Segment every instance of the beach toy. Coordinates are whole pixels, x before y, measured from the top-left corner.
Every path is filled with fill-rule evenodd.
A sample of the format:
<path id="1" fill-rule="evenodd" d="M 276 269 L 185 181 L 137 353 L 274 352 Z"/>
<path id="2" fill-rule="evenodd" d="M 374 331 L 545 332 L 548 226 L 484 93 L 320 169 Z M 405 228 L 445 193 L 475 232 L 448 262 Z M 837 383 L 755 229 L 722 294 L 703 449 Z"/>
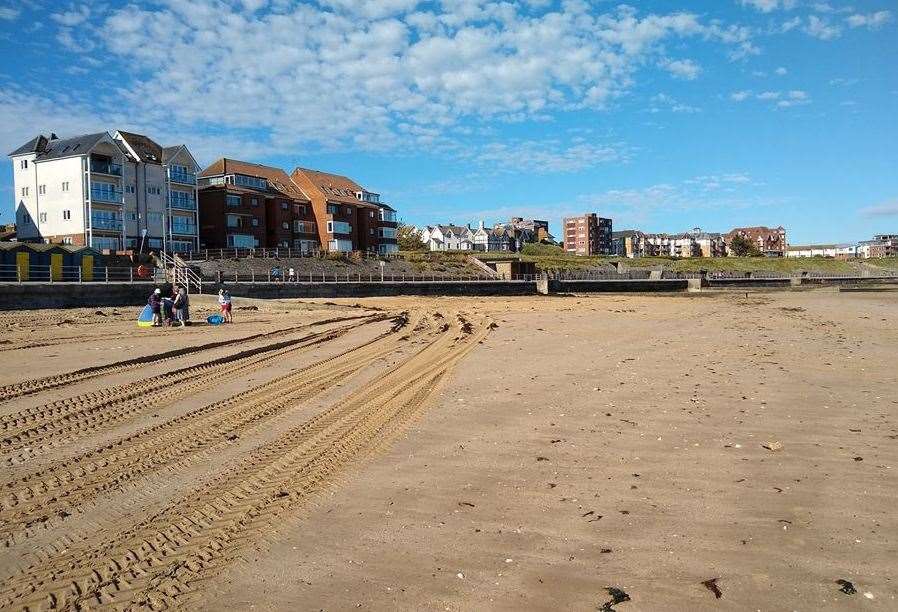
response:
<path id="1" fill-rule="evenodd" d="M 138 326 L 143 327 L 151 327 L 153 324 L 153 315 L 151 306 L 148 304 L 145 305 L 138 318 L 137 321 Z"/>
<path id="2" fill-rule="evenodd" d="M 218 325 L 224 323 L 224 318 L 220 315 L 214 314 L 207 317 L 207 322 L 212 325 Z"/>

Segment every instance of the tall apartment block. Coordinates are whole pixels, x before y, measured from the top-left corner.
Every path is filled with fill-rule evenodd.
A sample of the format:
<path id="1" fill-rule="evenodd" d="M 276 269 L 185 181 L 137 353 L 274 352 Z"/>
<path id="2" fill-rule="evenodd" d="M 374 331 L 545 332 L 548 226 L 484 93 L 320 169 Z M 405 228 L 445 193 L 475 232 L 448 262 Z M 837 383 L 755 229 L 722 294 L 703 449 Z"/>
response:
<path id="1" fill-rule="evenodd" d="M 37 241 L 90 246 L 102 250 L 140 249 L 147 250 L 188 251 L 197 247 L 196 161 L 184 145 L 165 148 L 143 135 L 120 131 L 90 134 L 64 139 L 39 135 L 8 155 L 13 161 L 17 236 L 20 241 Z"/>
<path id="2" fill-rule="evenodd" d="M 238 248 L 242 249 L 288 247 L 304 252 L 315 252 L 320 249 L 319 234 L 311 202 L 282 169 L 222 157 L 200 173 L 200 240 L 203 248 Z"/>
<path id="3" fill-rule="evenodd" d="M 599 217 L 594 213 L 588 213 L 578 217 L 568 217 L 563 220 L 564 229 L 563 241 L 565 252 L 575 254 L 579 256 L 602 255 L 612 254 L 612 219 Z"/>
<path id="4" fill-rule="evenodd" d="M 380 201 L 380 194 L 368 191 L 348 177 L 304 168 L 296 168 L 291 177 L 295 183 L 311 200 L 318 225 L 319 238 L 324 249 L 331 252 L 367 251 L 388 254 L 398 251 L 397 238 L 397 218 L 395 209 Z"/>

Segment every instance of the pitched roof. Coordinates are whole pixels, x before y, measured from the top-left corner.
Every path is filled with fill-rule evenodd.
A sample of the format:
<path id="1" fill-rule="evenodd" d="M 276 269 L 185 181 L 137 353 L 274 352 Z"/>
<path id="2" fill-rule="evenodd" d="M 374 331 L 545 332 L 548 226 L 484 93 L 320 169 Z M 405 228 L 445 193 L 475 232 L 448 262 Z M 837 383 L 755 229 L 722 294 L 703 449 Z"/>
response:
<path id="1" fill-rule="evenodd" d="M 65 139 L 48 140 L 45 147 L 37 156 L 37 161 L 87 154 L 99 141 L 108 136 L 108 132 L 99 132 L 101 133 L 88 134 Z"/>
<path id="2" fill-rule="evenodd" d="M 118 133 L 122 138 L 137 154 L 142 162 L 149 163 L 154 163 L 161 164 L 163 159 L 163 149 L 160 145 L 148 137 L 144 135 L 118 130 Z"/>
<path id="3" fill-rule="evenodd" d="M 294 171 L 294 175 L 300 174 L 320 191 L 329 201 L 373 208 L 378 208 L 379 205 L 357 199 L 356 193 L 365 190 L 359 184 L 346 176 L 298 167 Z"/>
<path id="4" fill-rule="evenodd" d="M 267 180 L 271 190 L 279 192 L 289 197 L 306 202 L 310 201 L 306 195 L 302 192 L 288 175 L 282 169 L 258 164 L 225 158 L 221 158 L 200 172 L 200 177 L 207 177 L 234 173 L 263 178 Z"/>
<path id="5" fill-rule="evenodd" d="M 48 138 L 39 134 L 39 135 L 30 140 L 26 143 L 15 150 L 8 154 L 8 156 L 13 156 L 31 153 L 36 153 L 42 151 L 48 142 Z"/>

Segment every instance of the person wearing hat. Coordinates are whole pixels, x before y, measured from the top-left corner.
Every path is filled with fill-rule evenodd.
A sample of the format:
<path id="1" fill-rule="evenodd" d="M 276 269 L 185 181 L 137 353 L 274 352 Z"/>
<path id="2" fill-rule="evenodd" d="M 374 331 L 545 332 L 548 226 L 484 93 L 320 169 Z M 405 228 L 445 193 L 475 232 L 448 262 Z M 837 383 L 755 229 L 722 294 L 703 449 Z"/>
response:
<path id="1" fill-rule="evenodd" d="M 148 302 L 151 308 L 153 316 L 153 326 L 155 327 L 162 326 L 161 306 L 162 304 L 161 295 L 161 291 L 159 288 L 155 288 L 151 294 Z"/>

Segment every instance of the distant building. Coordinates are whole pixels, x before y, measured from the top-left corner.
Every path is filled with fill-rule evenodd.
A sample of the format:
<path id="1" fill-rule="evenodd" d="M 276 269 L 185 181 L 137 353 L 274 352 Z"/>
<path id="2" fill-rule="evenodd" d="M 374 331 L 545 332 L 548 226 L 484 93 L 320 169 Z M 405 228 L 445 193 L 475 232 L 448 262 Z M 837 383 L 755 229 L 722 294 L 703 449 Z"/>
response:
<path id="1" fill-rule="evenodd" d="M 469 251 L 474 250 L 474 233 L 468 225 L 463 226 L 447 224 L 445 225 L 426 226 L 421 235 L 422 240 L 430 251 Z"/>
<path id="2" fill-rule="evenodd" d="M 880 234 L 874 236 L 873 240 L 867 241 L 861 241 L 858 245 L 858 256 L 865 258 L 877 258 L 898 256 L 898 234 Z"/>
<path id="3" fill-rule="evenodd" d="M 244 249 L 285 247 L 305 252 L 317 252 L 320 247 L 317 226 L 310 199 L 295 185 L 282 169 L 222 157 L 200 173 L 200 237 L 203 249 L 236 248 Z"/>
<path id="4" fill-rule="evenodd" d="M 0 227 L 0 242 L 9 241 L 16 241 L 16 224 L 5 224 Z"/>
<path id="5" fill-rule="evenodd" d="M 197 243 L 196 203 L 196 162 L 184 145 L 164 148 L 147 136 L 122 131 L 93 133 L 64 139 L 39 135 L 9 154 L 13 161 L 17 235 L 19 241 L 38 241 L 88 246 L 93 248 L 114 250 L 143 248 L 151 250 L 184 251 L 194 249 Z"/>
<path id="6" fill-rule="evenodd" d="M 330 252 L 364 251 L 388 254 L 398 251 L 397 235 L 398 221 L 395 209 L 381 201 L 380 194 L 369 191 L 348 177 L 316 170 L 296 168 L 291 177 L 293 181 L 312 202 L 314 216 L 317 221 L 319 238 L 323 249 Z"/>
<path id="7" fill-rule="evenodd" d="M 612 254 L 612 219 L 599 217 L 594 213 L 588 213 L 578 217 L 568 217 L 563 220 L 564 242 L 564 252 L 581 256 L 606 255 Z"/>
<path id="8" fill-rule="evenodd" d="M 526 219 L 518 217 L 512 217 L 506 226 L 532 234 L 529 241 L 538 243 L 547 242 L 554 242 L 554 237 L 550 234 L 548 221 L 532 219 Z"/>
<path id="9" fill-rule="evenodd" d="M 771 257 L 780 257 L 785 256 L 787 247 L 786 232 L 782 225 L 776 228 L 772 228 L 761 226 L 753 227 L 735 228 L 726 234 L 725 238 L 727 246 L 727 251 L 729 255 L 729 245 L 733 238 L 737 235 L 747 239 L 756 245 L 758 249 L 763 255 Z"/>
<path id="10" fill-rule="evenodd" d="M 844 259 L 857 257 L 858 253 L 858 249 L 857 245 L 851 244 L 819 244 L 817 245 L 788 245 L 786 252 L 786 257 L 794 258 L 817 257 L 822 257 Z"/>

